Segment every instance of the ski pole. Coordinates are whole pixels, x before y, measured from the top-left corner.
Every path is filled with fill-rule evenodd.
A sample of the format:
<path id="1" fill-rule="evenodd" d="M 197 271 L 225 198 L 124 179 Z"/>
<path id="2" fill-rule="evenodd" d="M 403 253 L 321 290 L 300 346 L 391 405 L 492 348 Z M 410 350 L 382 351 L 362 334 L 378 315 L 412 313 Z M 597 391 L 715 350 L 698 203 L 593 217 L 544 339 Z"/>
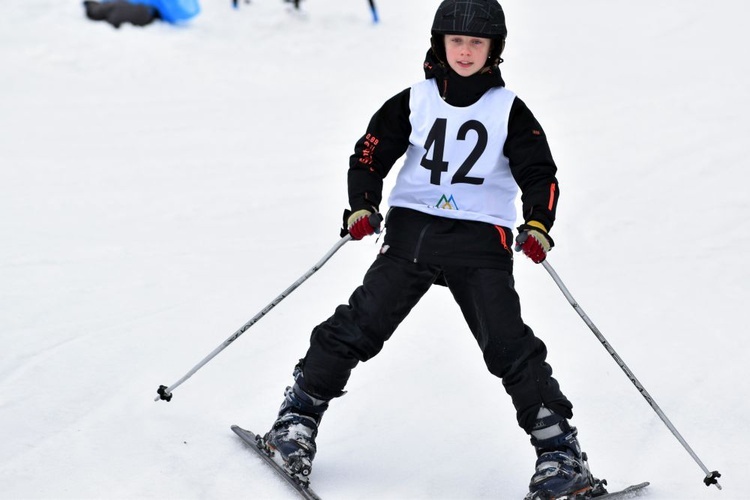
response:
<path id="1" fill-rule="evenodd" d="M 379 16 L 375 5 L 374 0 L 369 0 L 369 3 L 373 19 L 373 23 L 378 23 L 379 21 Z"/>
<path id="2" fill-rule="evenodd" d="M 172 391 L 188 379 L 202 367 L 237 339 L 279 303 L 322 267 L 345 243 L 352 239 L 350 234 L 346 234 L 311 268 L 247 322 L 176 382 L 170 386 L 160 385 L 157 391 L 158 395 L 153 401 L 165 400 L 171 402 L 172 395 Z"/>
<path id="3" fill-rule="evenodd" d="M 717 479 L 722 475 L 717 471 L 710 472 L 672 423 L 656 402 L 612 347 L 603 335 L 586 314 L 571 294 L 551 265 L 547 260 L 543 260 L 542 264 L 560 289 L 570 304 L 592 331 L 600 342 L 614 359 L 630 380 L 668 428 L 700 467 L 706 475 L 703 481 L 707 486 L 714 485 L 721 491 L 722 488 Z"/>

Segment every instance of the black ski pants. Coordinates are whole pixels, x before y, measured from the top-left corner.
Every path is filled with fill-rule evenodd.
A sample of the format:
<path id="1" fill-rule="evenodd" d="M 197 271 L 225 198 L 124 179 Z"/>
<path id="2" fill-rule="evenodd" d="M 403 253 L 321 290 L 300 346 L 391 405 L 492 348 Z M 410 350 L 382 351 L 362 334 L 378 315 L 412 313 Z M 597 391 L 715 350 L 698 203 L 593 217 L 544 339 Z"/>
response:
<path id="1" fill-rule="evenodd" d="M 367 272 L 362 283 L 352 294 L 348 304 L 338 306 L 333 316 L 313 329 L 309 350 L 302 361 L 304 389 L 320 399 L 329 399 L 341 395 L 354 367 L 378 354 L 401 322 L 439 277 L 448 286 L 481 350 L 490 373 L 500 378 L 516 409 L 519 425 L 529 434 L 541 404 L 567 418 L 572 416 L 572 405 L 561 392 L 546 358 L 546 346 L 522 321 L 519 298 L 515 290 L 512 273 L 499 269 L 419 264 L 386 254 L 380 254 Z"/>

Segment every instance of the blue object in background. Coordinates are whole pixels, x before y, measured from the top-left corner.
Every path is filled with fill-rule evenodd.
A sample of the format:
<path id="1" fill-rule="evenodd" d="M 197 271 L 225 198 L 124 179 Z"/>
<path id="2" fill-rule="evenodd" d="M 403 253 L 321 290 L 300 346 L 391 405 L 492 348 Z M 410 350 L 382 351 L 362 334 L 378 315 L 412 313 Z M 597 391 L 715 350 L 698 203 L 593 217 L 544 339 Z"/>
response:
<path id="1" fill-rule="evenodd" d="M 130 3 L 142 3 L 154 7 L 159 11 L 160 15 L 163 20 L 171 23 L 175 23 L 188 20 L 197 15 L 200 11 L 200 6 L 198 0 L 135 0 Z"/>

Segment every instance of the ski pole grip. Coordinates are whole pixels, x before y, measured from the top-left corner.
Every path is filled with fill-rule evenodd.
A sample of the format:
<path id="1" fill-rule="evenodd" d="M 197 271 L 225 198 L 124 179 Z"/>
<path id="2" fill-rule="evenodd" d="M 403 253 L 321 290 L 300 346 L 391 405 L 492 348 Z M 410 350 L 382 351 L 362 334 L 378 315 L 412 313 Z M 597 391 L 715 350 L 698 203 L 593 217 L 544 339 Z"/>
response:
<path id="1" fill-rule="evenodd" d="M 368 219 L 370 224 L 378 235 L 381 231 L 381 224 L 383 220 L 383 215 L 377 212 L 370 215 Z"/>

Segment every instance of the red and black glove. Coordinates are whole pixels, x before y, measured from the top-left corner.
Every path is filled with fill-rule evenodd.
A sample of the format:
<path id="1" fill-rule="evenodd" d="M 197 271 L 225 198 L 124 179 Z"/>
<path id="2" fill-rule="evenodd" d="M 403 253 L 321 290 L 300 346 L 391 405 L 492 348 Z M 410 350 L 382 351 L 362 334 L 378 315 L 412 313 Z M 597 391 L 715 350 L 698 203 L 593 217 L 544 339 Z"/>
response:
<path id="1" fill-rule="evenodd" d="M 366 236 L 376 233 L 380 234 L 380 225 L 382 221 L 382 215 L 376 212 L 374 213 L 369 210 L 364 209 L 353 212 L 345 211 L 344 216 L 344 228 L 341 233 L 342 237 L 349 233 L 354 240 L 360 240 Z"/>
<path id="2" fill-rule="evenodd" d="M 532 220 L 518 227 L 519 234 L 516 239 L 515 250 L 518 252 L 522 252 L 534 262 L 539 263 L 545 260 L 547 254 L 554 245 L 554 243 L 543 224 Z"/>

